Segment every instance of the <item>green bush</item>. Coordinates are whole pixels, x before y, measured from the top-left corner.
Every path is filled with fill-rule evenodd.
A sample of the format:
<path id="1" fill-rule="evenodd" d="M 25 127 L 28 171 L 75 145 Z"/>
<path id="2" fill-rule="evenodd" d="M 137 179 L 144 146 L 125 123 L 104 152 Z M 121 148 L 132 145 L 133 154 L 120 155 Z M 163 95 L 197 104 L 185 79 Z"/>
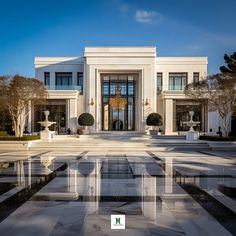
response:
<path id="1" fill-rule="evenodd" d="M 146 125 L 151 126 L 161 126 L 162 124 L 162 119 L 161 115 L 160 115 L 157 113 L 152 113 L 150 114 L 149 114 L 146 120 Z"/>
<path id="2" fill-rule="evenodd" d="M 40 136 L 36 136 L 36 135 L 34 136 L 25 136 L 21 137 L 9 136 L 0 136 L 0 141 L 29 141 L 36 140 L 40 139 Z"/>
<path id="3" fill-rule="evenodd" d="M 78 120 L 78 124 L 81 126 L 93 126 L 94 124 L 94 117 L 89 113 L 83 113 L 79 116 Z"/>
<path id="4" fill-rule="evenodd" d="M 202 135 L 198 138 L 201 140 L 216 141 L 236 141 L 236 137 L 224 137 L 214 136 Z"/>

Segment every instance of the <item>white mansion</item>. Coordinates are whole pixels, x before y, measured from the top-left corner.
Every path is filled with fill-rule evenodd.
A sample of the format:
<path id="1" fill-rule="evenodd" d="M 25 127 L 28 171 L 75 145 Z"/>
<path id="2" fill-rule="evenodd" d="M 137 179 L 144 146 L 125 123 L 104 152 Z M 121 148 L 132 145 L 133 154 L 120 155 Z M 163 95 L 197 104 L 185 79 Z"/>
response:
<path id="1" fill-rule="evenodd" d="M 83 57 L 35 57 L 35 75 L 36 79 L 43 81 L 48 90 L 49 96 L 45 105 L 33 106 L 29 122 L 29 128 L 33 131 L 39 131 L 40 127 L 37 122 L 43 120 L 43 110 L 49 109 L 50 113 L 50 120 L 57 122 L 53 129 L 59 132 L 65 132 L 69 127 L 74 134 L 78 127 L 77 119 L 80 114 L 84 112 L 89 112 L 95 117 L 95 125 L 90 129 L 94 132 L 109 131 L 131 131 L 144 132 L 147 128 L 145 124 L 147 115 L 152 112 L 157 112 L 163 117 L 163 125 L 160 129 L 166 134 L 174 134 L 182 131 L 186 131 L 187 127 L 182 123 L 189 120 L 189 111 L 194 110 L 194 120 L 201 122 L 197 129 L 201 131 L 218 131 L 219 122 L 217 114 L 209 114 L 206 106 L 190 99 L 185 96 L 183 92 L 185 85 L 191 82 L 203 79 L 207 74 L 207 66 L 208 62 L 207 57 L 158 57 L 156 51 L 156 47 L 85 47 Z M 121 105 L 117 107 L 114 102 L 114 100 Z M 209 123 L 209 118 L 214 115 L 211 119 Z"/>

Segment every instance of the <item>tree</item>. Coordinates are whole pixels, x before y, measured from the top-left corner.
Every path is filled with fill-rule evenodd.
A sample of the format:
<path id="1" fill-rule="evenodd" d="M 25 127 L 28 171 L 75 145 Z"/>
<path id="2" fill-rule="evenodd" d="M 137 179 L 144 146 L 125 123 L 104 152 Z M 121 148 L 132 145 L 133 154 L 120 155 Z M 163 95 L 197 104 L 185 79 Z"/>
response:
<path id="1" fill-rule="evenodd" d="M 220 67 L 221 73 L 216 74 L 209 76 L 205 79 L 202 80 L 197 83 L 193 83 L 186 86 L 185 90 L 185 94 L 191 98 L 204 101 L 208 101 L 209 111 L 218 111 L 221 118 L 223 122 L 223 136 L 228 136 L 229 130 L 229 125 L 232 112 L 235 110 L 236 104 L 236 92 L 235 88 L 236 76 L 236 52 L 229 56 L 225 53 L 224 58 L 226 65 Z"/>
<path id="2" fill-rule="evenodd" d="M 220 67 L 220 71 L 223 73 L 227 73 L 232 76 L 234 75 L 235 77 L 236 73 L 236 52 L 233 53 L 233 54 L 229 56 L 226 53 L 224 56 L 225 63 L 227 64 L 226 66 L 222 66 Z"/>
<path id="3" fill-rule="evenodd" d="M 12 77 L 8 76 L 0 76 L 0 91 L 1 95 L 0 100 L 0 108 L 4 108 L 8 110 L 12 120 L 15 133 L 16 137 L 22 137 L 25 125 L 26 118 L 29 114 L 32 105 L 36 103 L 40 103 L 46 98 L 47 94 L 46 90 L 42 82 L 37 80 L 33 78 L 27 78 L 20 75 L 16 75 Z"/>

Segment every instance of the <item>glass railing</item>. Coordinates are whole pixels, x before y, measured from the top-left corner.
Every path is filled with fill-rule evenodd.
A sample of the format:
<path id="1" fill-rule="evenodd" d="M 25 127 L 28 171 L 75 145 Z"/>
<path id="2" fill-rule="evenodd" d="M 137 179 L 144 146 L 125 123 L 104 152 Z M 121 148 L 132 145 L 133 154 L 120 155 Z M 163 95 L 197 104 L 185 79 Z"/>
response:
<path id="1" fill-rule="evenodd" d="M 81 91 L 82 90 L 81 86 L 75 85 L 48 85 L 46 86 L 47 90 L 77 90 Z"/>

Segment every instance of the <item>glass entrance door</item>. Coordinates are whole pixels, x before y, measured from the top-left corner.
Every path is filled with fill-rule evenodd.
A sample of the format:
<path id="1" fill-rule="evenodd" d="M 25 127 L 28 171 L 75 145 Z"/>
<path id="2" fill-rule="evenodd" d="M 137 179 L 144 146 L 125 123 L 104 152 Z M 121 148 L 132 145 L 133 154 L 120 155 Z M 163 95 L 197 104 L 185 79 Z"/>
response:
<path id="1" fill-rule="evenodd" d="M 110 109 L 112 109 L 111 114 L 112 130 L 117 131 L 127 130 L 126 127 L 125 117 L 124 114 L 125 116 L 125 111 L 124 109 L 118 110 L 117 110 L 113 108 Z"/>
<path id="2" fill-rule="evenodd" d="M 134 120 L 135 110 L 135 75 L 116 75 L 112 74 L 112 75 L 105 74 L 101 75 L 102 79 L 102 130 L 113 131 L 130 131 L 135 130 L 135 124 Z"/>

